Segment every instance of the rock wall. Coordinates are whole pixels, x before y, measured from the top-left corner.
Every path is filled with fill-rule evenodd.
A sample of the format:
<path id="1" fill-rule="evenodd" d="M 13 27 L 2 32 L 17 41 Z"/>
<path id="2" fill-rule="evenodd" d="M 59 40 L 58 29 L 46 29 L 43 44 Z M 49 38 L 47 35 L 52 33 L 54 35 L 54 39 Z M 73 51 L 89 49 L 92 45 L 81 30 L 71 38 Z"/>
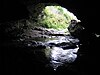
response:
<path id="1" fill-rule="evenodd" d="M 46 68 L 44 67 L 45 63 L 41 61 L 41 63 L 41 64 L 37 65 L 35 64 L 40 62 L 35 59 L 43 60 L 45 59 L 37 58 L 37 57 L 42 54 L 34 55 L 33 49 L 30 47 L 23 47 L 21 48 L 10 46 L 6 43 L 5 45 L 7 45 L 6 47 L 4 46 L 2 47 L 1 45 L 3 44 L 4 40 L 8 40 L 8 42 L 10 38 L 8 38 L 9 35 L 6 36 L 5 33 L 2 33 L 1 30 L 6 29 L 5 27 L 9 26 L 8 24 L 7 26 L 3 24 L 3 25 L 0 24 L 0 45 L 1 43 L 0 48 L 2 57 L 4 60 L 3 59 L 4 65 L 4 74 L 16 75 L 23 74 L 30 74 L 30 75 L 42 73 L 40 74 L 55 74 L 59 75 L 63 74 L 78 75 L 89 75 L 92 73 L 95 75 L 95 74 L 100 72 L 98 71 L 99 65 L 99 60 L 98 62 L 99 56 L 99 41 L 100 37 L 97 37 L 97 34 L 100 34 L 99 29 L 98 19 L 94 19 L 98 17 L 99 10 L 98 1 L 92 1 L 87 2 L 87 0 L 82 1 L 76 0 L 72 1 L 74 0 L 66 1 L 68 2 L 61 0 L 62 1 L 55 0 L 57 1 L 52 1 L 50 0 L 52 2 L 56 2 L 69 9 L 74 13 L 75 11 L 76 16 L 79 16 L 82 21 L 82 25 L 87 29 L 84 31 L 83 31 L 79 38 L 82 45 L 78 46 L 80 47 L 78 54 L 79 52 L 79 56 L 75 62 L 69 66 L 67 65 L 66 67 L 65 65 L 58 68 L 56 72 L 54 71 L 52 67 Z M 3 2 L 4 3 L 0 2 L 1 3 L 0 5 L 4 7 L 1 7 L 0 12 L 3 14 L 0 14 L 0 23 L 2 22 L 6 22 L 14 20 L 20 20 L 18 19 L 28 18 L 25 16 L 29 14 L 25 13 L 23 16 L 24 11 L 25 12 L 27 12 L 27 6 L 36 3 L 41 2 L 41 0 L 37 0 L 35 1 L 33 0 L 33 3 L 30 2 L 32 1 L 27 2 L 27 0 L 18 0 L 16 4 L 16 0 L 12 1 L 13 0 L 6 1 L 8 0 L 2 0 Z M 23 8 L 20 8 L 24 5 L 22 4 L 26 5 Z M 44 61 L 47 63 L 48 63 L 48 60 Z M 18 10 L 13 9 L 13 7 L 17 9 Z M 98 33 L 96 34 L 94 36 L 94 33 Z M 19 39 L 22 41 L 23 41 L 23 39 Z M 26 44 L 29 46 L 30 46 L 30 44 Z M 25 7 L 25 9 L 23 12 L 23 10 Z M 17 11 L 18 13 L 14 12 Z M 48 1 L 48 0 L 46 1 L 47 3 Z M 42 1 L 45 2 L 44 0 Z M 20 4 L 21 2 L 21 5 L 19 5 Z M 3 39 L 3 43 L 2 41 Z M 33 58 L 34 56 L 34 60 Z M 48 66 L 47 64 L 46 66 Z M 18 2 L 18 5 L 17 4 Z M 94 14 L 96 15 L 93 15 Z M 34 62 L 36 63 L 33 63 Z"/>

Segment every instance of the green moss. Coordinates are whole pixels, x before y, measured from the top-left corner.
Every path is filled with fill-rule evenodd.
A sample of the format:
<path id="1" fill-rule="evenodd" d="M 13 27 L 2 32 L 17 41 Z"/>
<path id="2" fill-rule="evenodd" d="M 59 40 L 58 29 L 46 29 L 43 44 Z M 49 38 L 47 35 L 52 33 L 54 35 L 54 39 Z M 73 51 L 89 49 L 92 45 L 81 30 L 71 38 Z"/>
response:
<path id="1" fill-rule="evenodd" d="M 70 12 L 66 9 L 62 7 L 57 5 L 58 6 L 52 5 L 54 6 L 49 5 L 49 6 L 44 5 L 44 7 L 43 7 L 41 12 L 40 10 L 38 16 L 37 14 L 37 19 L 38 25 L 43 27 L 56 29 L 59 30 L 66 29 L 69 25 L 71 20 L 74 20 L 72 19 L 79 21 L 74 14 Z M 38 11 L 38 8 L 37 9 Z"/>

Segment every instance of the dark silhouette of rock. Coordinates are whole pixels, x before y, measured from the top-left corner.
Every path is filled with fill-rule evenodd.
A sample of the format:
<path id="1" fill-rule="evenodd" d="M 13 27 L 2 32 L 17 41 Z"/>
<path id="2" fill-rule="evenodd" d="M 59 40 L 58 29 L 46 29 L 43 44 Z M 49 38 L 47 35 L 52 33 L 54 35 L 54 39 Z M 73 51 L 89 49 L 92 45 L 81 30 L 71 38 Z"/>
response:
<path id="1" fill-rule="evenodd" d="M 0 14 L 0 48 L 2 55 L 3 53 L 2 57 L 4 58 L 4 74 L 17 75 L 21 74 L 25 75 L 42 74 L 54 74 L 59 75 L 63 74 L 76 75 L 90 75 L 91 73 L 95 75 L 95 74 L 99 74 L 98 67 L 99 69 L 99 60 L 98 62 L 99 56 L 99 36 L 98 38 L 94 35 L 95 33 L 99 34 L 99 26 L 98 21 L 100 19 L 95 19 L 98 17 L 99 11 L 99 7 L 97 3 L 100 3 L 97 1 L 89 1 L 89 2 L 85 0 L 82 1 L 78 0 L 67 0 L 69 1 L 64 0 L 58 1 L 59 0 L 52 1 L 54 0 L 46 0 L 48 1 L 42 0 L 32 0 L 33 2 L 33 4 L 30 0 L 29 2 L 26 0 L 19 0 L 24 4 L 26 4 L 25 9 L 24 11 L 22 7 L 21 9 L 21 6 L 25 7 L 22 5 L 20 6 L 17 2 L 16 4 L 16 0 L 12 1 L 13 0 L 6 1 L 8 0 L 3 0 L 5 4 L 6 2 L 8 6 L 8 7 L 0 1 L 1 4 L 0 5 L 3 5 L 3 7 L 0 11 L 3 14 Z M 60 5 L 65 7 L 72 11 L 72 12 L 76 14 L 76 16 L 80 16 L 79 17 L 82 22 L 82 24 L 85 28 L 84 32 L 83 30 L 82 32 L 78 38 L 82 44 L 80 46 L 78 54 L 79 53 L 78 57 L 75 62 L 65 66 L 65 65 L 58 67 L 58 68 L 55 72 L 51 66 L 46 65 L 46 68 L 44 65 L 50 62 L 46 61 L 45 59 L 37 58 L 38 55 L 35 55 L 33 49 L 33 47 L 30 47 L 30 43 L 31 44 L 35 45 L 37 43 L 33 41 L 26 43 L 25 44 L 23 48 L 23 44 L 25 39 L 19 37 L 19 35 L 18 34 L 18 38 L 15 38 L 16 35 L 13 36 L 11 33 L 14 31 L 9 32 L 9 34 L 5 32 L 5 31 L 7 27 L 7 31 L 9 31 L 9 25 L 6 23 L 1 24 L 1 22 L 5 22 L 10 20 L 16 20 L 24 18 L 26 16 L 26 12 L 25 14 L 22 13 L 27 11 L 26 10 L 26 6 L 31 4 L 31 5 L 36 3 L 36 4 L 40 2 L 55 2 L 60 4 Z M 11 42 L 12 39 L 19 39 L 21 43 L 17 42 L 18 43 Z M 16 43 L 18 45 L 22 47 L 14 47 Z M 7 10 L 5 10 L 5 7 L 6 9 L 10 8 L 7 12 Z M 45 63 L 41 61 L 42 60 L 45 60 Z M 14 34 L 20 32 L 16 32 L 15 30 Z M 26 24 L 24 27 L 25 28 L 27 28 Z M 55 45 L 53 42 L 51 45 Z M 17 10 L 12 8 L 17 8 Z M 44 58 L 46 57 L 43 54 Z M 19 12 L 19 8 L 20 10 L 21 12 Z M 40 61 L 36 60 L 39 59 Z M 28 47 L 26 46 L 27 44 L 28 46 Z M 41 52 L 40 56 L 42 54 Z M 18 4 L 17 6 L 15 5 Z M 36 64 L 39 63 L 38 65 Z M 8 15 L 7 13 L 8 11 Z M 12 25 L 14 25 L 13 23 Z M 11 2 L 13 3 L 10 3 Z M 39 47 L 38 48 L 39 50 Z M 40 63 L 41 62 L 41 65 Z"/>

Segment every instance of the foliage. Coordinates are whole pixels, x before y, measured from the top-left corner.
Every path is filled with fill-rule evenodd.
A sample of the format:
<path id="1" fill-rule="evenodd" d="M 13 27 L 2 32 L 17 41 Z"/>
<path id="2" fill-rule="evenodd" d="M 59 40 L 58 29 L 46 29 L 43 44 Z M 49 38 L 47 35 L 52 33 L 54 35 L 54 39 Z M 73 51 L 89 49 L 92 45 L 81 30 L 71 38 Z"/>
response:
<path id="1" fill-rule="evenodd" d="M 73 19 L 78 21 L 78 20 L 74 14 L 70 12 L 66 9 L 62 7 L 57 5 L 52 5 L 54 6 L 48 5 L 50 6 L 43 6 L 42 12 L 41 10 L 37 12 L 39 12 L 39 13 L 37 17 L 37 19 L 38 25 L 43 27 L 56 29 L 59 30 L 66 29 L 69 25 L 71 20 L 73 20 Z M 38 11 L 38 8 L 37 9 Z"/>

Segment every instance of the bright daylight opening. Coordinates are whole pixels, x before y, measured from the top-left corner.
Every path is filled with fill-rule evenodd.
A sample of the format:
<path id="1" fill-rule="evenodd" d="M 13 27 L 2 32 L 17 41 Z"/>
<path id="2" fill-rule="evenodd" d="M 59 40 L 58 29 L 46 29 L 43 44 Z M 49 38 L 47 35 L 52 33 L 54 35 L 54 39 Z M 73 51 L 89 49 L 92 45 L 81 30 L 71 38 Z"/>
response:
<path id="1" fill-rule="evenodd" d="M 66 29 L 69 25 L 72 19 L 73 20 L 77 20 L 75 21 L 80 22 L 80 20 L 78 20 L 76 16 L 65 8 L 60 6 L 54 6 L 56 5 L 52 6 L 45 6 L 45 7 L 42 11 L 38 16 L 38 22 L 44 27 L 49 28 L 53 28 L 59 30 Z"/>

